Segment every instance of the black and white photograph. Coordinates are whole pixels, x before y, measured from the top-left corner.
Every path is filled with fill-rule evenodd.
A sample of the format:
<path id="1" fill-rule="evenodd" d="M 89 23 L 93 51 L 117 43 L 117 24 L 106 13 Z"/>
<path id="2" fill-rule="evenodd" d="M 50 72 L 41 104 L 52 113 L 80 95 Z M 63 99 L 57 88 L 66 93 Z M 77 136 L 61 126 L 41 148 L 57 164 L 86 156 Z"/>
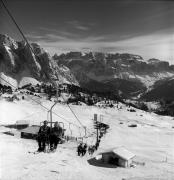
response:
<path id="1" fill-rule="evenodd" d="M 174 180 L 174 0 L 0 0 L 0 180 Z"/>

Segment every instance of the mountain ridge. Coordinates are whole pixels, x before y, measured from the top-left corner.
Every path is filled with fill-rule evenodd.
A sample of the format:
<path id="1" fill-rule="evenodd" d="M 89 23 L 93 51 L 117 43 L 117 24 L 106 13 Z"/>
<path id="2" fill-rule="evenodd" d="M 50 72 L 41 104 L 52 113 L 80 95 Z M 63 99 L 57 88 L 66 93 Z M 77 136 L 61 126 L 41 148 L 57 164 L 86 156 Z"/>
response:
<path id="1" fill-rule="evenodd" d="M 174 65 L 169 65 L 169 63 L 165 61 L 161 61 L 157 59 L 150 59 L 146 62 L 141 56 L 132 54 L 124 53 L 123 54 L 115 53 L 116 54 L 111 53 L 91 52 L 83 54 L 80 52 L 69 52 L 69 53 L 58 55 L 54 54 L 53 58 L 59 65 L 62 64 L 70 68 L 70 69 L 78 80 L 80 84 L 86 88 L 89 87 L 90 82 L 95 82 L 100 83 L 104 86 L 108 85 L 111 89 L 112 92 L 120 90 L 124 93 L 125 89 L 130 89 L 125 93 L 129 93 L 126 95 L 130 96 L 137 94 L 136 92 L 148 91 L 153 88 L 153 85 L 158 81 L 166 78 L 170 78 L 174 76 Z M 113 81 L 116 82 L 113 87 Z M 84 84 L 85 80 L 88 83 Z M 80 78 L 78 77 L 80 73 Z"/>
<path id="2" fill-rule="evenodd" d="M 25 84 L 21 83 L 20 83 L 22 78 L 25 77 L 29 77 L 27 78 L 31 80 L 32 83 L 47 82 L 45 83 L 50 82 L 51 79 L 56 79 L 56 71 L 59 75 L 59 81 L 69 83 L 73 83 L 77 85 L 78 83 L 73 75 L 72 75 L 67 67 L 65 68 L 63 65 L 60 67 L 56 64 L 48 52 L 47 52 L 37 44 L 35 43 L 31 43 L 30 45 L 33 50 L 33 53 L 28 45 L 23 41 L 18 42 L 6 35 L 0 35 L 0 75 L 7 80 L 8 80 L 12 83 L 14 83 L 13 85 L 17 86 L 21 86 Z M 1 83 L 5 83 L 2 81 L 1 79 Z M 14 79 L 12 80 L 10 81 L 10 79 Z"/>
<path id="3" fill-rule="evenodd" d="M 71 83 L 93 91 L 103 92 L 107 92 L 115 94 L 122 94 L 123 97 L 130 98 L 138 97 L 138 95 L 147 93 L 148 92 L 155 88 L 155 82 L 174 77 L 174 65 L 169 65 L 169 63 L 165 61 L 161 61 L 157 59 L 153 58 L 146 61 L 141 56 L 133 54 L 123 53 L 111 53 L 91 52 L 87 53 L 77 52 L 70 52 L 52 56 L 36 43 L 32 43 L 30 44 L 33 50 L 33 53 L 24 41 L 18 42 L 6 35 L 0 35 L 0 76 L 9 81 L 17 86 L 21 86 L 27 83 L 32 83 L 36 84 L 41 82 L 50 83 L 51 79 L 53 81 L 59 77 L 59 83 Z"/>

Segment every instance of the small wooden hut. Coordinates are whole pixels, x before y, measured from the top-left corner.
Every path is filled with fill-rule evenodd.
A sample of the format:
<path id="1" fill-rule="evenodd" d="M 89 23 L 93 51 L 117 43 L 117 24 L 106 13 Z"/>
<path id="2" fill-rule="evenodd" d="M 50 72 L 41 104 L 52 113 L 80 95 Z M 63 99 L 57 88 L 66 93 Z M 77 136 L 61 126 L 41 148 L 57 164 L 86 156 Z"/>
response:
<path id="1" fill-rule="evenodd" d="M 131 163 L 132 163 L 133 159 L 135 156 L 135 154 L 134 154 L 123 147 L 116 147 L 118 148 L 113 148 L 105 151 L 99 154 L 103 155 L 102 156 L 102 161 L 105 163 L 112 164 L 123 167 L 130 167 Z"/>

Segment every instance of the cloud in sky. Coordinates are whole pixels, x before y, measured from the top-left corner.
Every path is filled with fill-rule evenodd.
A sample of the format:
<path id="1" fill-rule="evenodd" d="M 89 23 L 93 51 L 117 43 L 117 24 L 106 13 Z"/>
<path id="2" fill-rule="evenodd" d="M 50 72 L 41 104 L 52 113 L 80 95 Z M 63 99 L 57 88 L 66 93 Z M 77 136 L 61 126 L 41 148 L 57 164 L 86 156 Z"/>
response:
<path id="1" fill-rule="evenodd" d="M 68 51 L 85 51 L 90 50 L 108 52 L 127 52 L 141 55 L 146 59 L 151 57 L 167 60 L 174 59 L 174 39 L 173 35 L 174 29 L 174 8 L 174 2 L 167 0 L 87 0 L 59 0 L 51 1 L 47 0 L 41 1 L 29 0 L 9 0 L 8 5 L 19 25 L 21 25 L 23 31 L 27 36 L 30 41 L 39 43 L 52 54 Z M 14 25 L 11 21 L 4 9 L 0 13 L 0 33 L 9 35 L 18 40 L 22 38 Z"/>
<path id="2" fill-rule="evenodd" d="M 76 34 L 66 31 L 56 31 L 55 29 L 51 30 L 43 35 L 31 34 L 27 36 L 31 41 L 34 41 L 40 44 L 52 54 L 56 53 L 60 53 L 68 51 L 87 51 L 91 50 L 91 51 L 114 52 L 114 53 L 119 52 L 125 52 L 137 54 L 142 55 L 145 59 L 152 58 L 157 58 L 169 61 L 174 64 L 174 62 L 171 61 L 174 56 L 174 33 L 173 29 L 167 29 L 162 31 L 158 31 L 152 34 L 149 34 L 137 36 L 126 36 L 119 40 L 115 39 L 115 35 L 107 34 L 102 35 L 98 36 L 94 35 L 84 36 L 79 36 Z"/>
<path id="3" fill-rule="evenodd" d="M 84 23 L 80 23 L 80 22 L 76 20 L 71 20 L 73 21 L 67 21 L 66 23 L 69 25 L 73 28 L 84 31 L 88 31 L 90 28 L 91 24 L 87 24 L 89 25 L 85 24 L 84 26 Z"/>

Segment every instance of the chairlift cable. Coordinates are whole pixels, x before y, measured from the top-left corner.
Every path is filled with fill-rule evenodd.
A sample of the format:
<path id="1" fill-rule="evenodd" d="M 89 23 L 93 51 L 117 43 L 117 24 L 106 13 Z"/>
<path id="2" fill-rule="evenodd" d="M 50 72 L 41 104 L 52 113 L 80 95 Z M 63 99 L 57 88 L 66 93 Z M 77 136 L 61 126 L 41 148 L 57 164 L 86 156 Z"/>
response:
<path id="1" fill-rule="evenodd" d="M 28 46 L 34 55 L 35 55 L 35 54 L 32 48 L 27 39 L 23 33 L 21 29 L 17 23 L 15 19 L 12 14 L 11 14 L 9 10 L 5 4 L 3 0 L 1 0 L 3 6 L 12 20 L 16 26 L 19 31 L 26 42 Z M 39 103 L 41 106 L 48 110 L 46 107 Z M 61 117 L 61 118 L 65 120 L 65 119 Z M 55 114 L 57 113 L 52 112 Z M 4 78 L 3 80 L 5 81 Z"/>
<path id="2" fill-rule="evenodd" d="M 1 0 L 3 6 L 12 20 L 16 26 L 19 31 L 26 42 L 28 46 L 34 55 L 36 54 L 34 52 L 33 49 L 29 43 L 27 39 L 23 33 L 21 29 L 17 23 L 13 16 L 8 9 L 3 1 L 4 0 Z M 83 125 L 79 120 L 71 108 L 68 106 L 75 117 L 78 121 L 83 128 Z M 53 80 L 51 79 L 50 79 L 51 81 Z M 64 99 L 63 96 L 62 98 Z"/>
<path id="3" fill-rule="evenodd" d="M 28 46 L 31 50 L 34 55 L 34 52 L 27 39 L 23 33 L 21 29 L 17 23 L 15 19 L 12 14 L 11 14 L 9 10 L 3 1 L 4 0 L 0 0 L 1 1 L 3 6 L 10 17 L 16 26 L 23 38 L 26 42 Z"/>
<path id="4" fill-rule="evenodd" d="M 3 0 L 0 0 L 1 1 L 3 6 L 14 23 L 22 36 L 25 41 L 33 54 L 35 55 L 34 51 L 33 50 L 33 49 L 29 43 L 27 39 L 23 33 L 21 29 L 17 23 L 15 19 L 12 14 L 11 14 L 9 10 L 5 4 Z M 75 117 L 81 126 L 85 129 L 85 127 L 78 118 L 70 106 L 67 104 L 67 105 L 71 111 L 72 113 Z M 31 98 L 31 99 L 43 107 L 44 109 L 49 110 L 49 109 L 42 105 L 42 104 Z M 17 89 L 17 88 L 12 85 L 12 84 L 0 77 L 0 78 L 12 86 Z M 65 121 L 70 122 L 68 121 L 55 113 L 56 112 L 53 112 L 55 115 L 65 120 Z M 65 98 L 61 95 L 63 99 Z M 53 80 L 51 79 L 50 79 L 51 81 Z M 73 124 L 75 125 L 74 122 Z"/>
<path id="5" fill-rule="evenodd" d="M 87 127 L 84 126 L 79 119 L 72 109 L 68 103 L 67 105 L 72 113 L 76 119 L 80 124 L 85 131 L 85 137 L 86 135 L 87 130 L 89 134 L 91 132 L 89 131 L 88 131 Z M 64 97 L 60 94 L 63 100 L 65 101 Z M 55 74 L 58 79 L 58 74 L 57 73 Z M 58 70 L 59 72 L 59 69 Z M 72 83 L 71 84 L 72 86 Z"/>
<path id="6" fill-rule="evenodd" d="M 41 106 L 48 111 L 49 111 L 49 109 L 37 101 L 31 97 L 29 98 Z M 17 89 L 17 87 L 16 87 L 12 84 L 3 78 L 1 76 L 0 79 L 1 79 L 15 89 Z M 53 112 L 55 115 L 64 120 L 68 123 L 69 123 L 71 122 L 66 119 L 58 115 L 57 113 Z M 74 126 L 79 127 L 79 126 L 73 123 L 72 123 Z"/>
<path id="7" fill-rule="evenodd" d="M 67 105 L 68 107 L 76 119 L 83 128 L 84 128 L 84 126 L 79 119 L 72 109 L 69 105 L 68 103 Z M 61 94 L 61 92 L 60 95 L 65 102 L 65 100 L 64 98 Z M 57 72 L 56 74 L 55 74 L 58 79 L 59 79 L 58 76 Z M 51 79 L 50 79 L 51 81 L 53 80 Z M 52 65 L 54 66 L 53 63 Z M 58 86 L 57 89 L 58 91 Z M 56 83 L 55 82 L 55 84 L 56 84 Z"/>

